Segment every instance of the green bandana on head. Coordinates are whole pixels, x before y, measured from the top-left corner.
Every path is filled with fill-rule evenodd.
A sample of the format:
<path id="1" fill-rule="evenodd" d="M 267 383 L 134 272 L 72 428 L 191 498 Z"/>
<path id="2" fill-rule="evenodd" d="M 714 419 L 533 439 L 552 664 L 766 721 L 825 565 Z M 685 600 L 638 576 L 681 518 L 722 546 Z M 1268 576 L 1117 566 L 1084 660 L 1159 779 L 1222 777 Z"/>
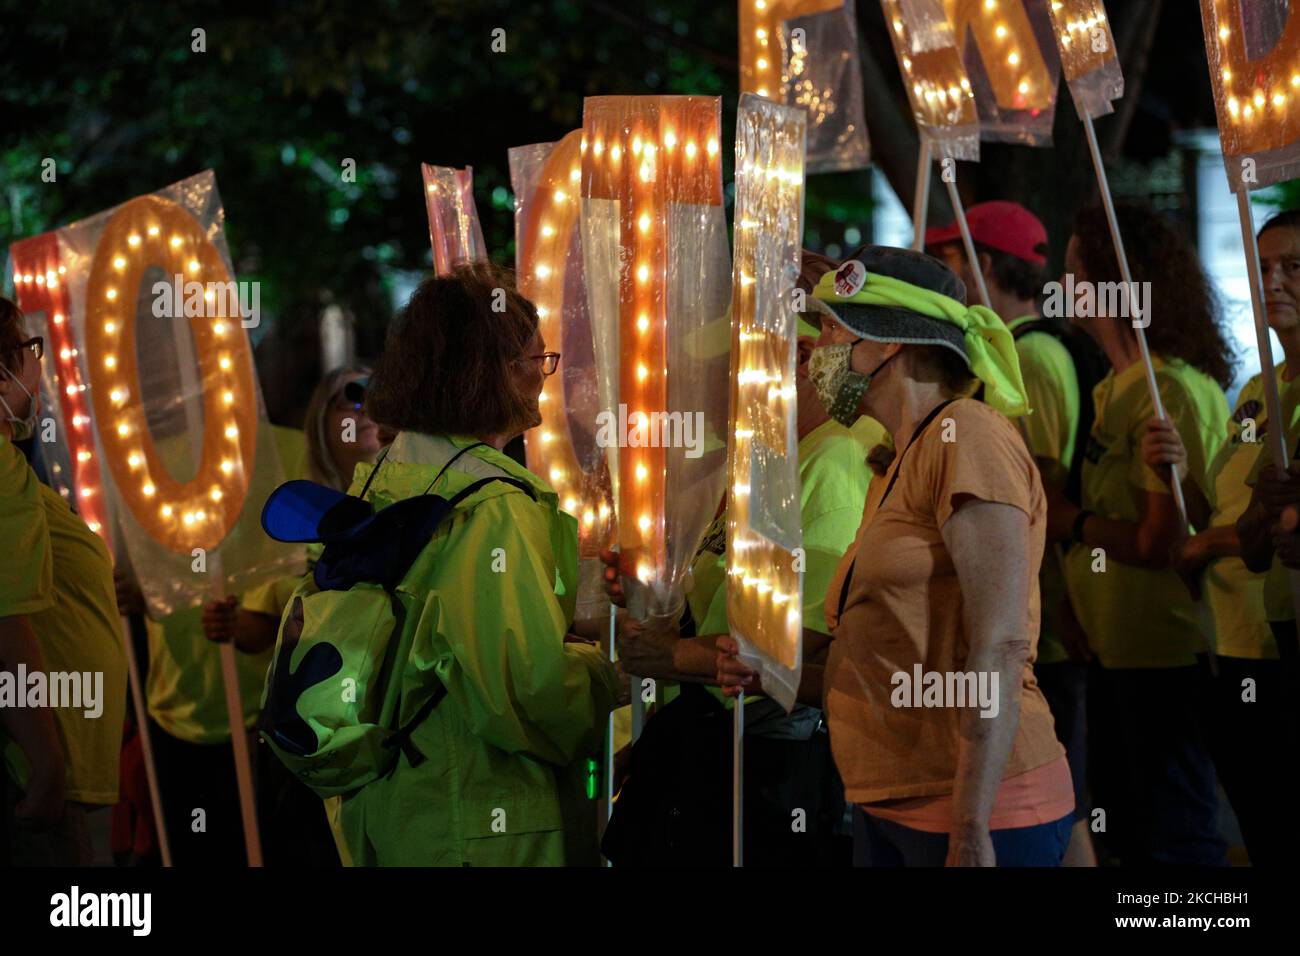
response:
<path id="1" fill-rule="evenodd" d="M 1012 334 L 995 312 L 981 305 L 968 306 L 946 295 L 880 273 L 867 273 L 859 290 L 846 295 L 836 291 L 836 280 L 842 268 L 824 275 L 814 289 L 814 297 L 824 303 L 890 307 L 907 310 L 920 316 L 952 324 L 963 333 L 965 347 L 972 373 L 984 384 L 984 401 L 1010 418 L 1029 414 L 1027 398 Z M 870 329 L 854 329 L 846 324 L 855 334 L 861 335 Z"/>

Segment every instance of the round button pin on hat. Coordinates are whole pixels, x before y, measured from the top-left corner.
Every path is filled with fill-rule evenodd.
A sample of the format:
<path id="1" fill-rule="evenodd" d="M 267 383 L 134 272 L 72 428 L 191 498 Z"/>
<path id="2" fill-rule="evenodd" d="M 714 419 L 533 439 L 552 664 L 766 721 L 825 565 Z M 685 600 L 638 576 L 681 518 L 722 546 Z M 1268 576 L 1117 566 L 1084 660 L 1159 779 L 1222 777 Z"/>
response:
<path id="1" fill-rule="evenodd" d="M 850 297 L 856 294 L 864 287 L 867 277 L 866 267 L 859 260 L 850 260 L 843 263 L 835 272 L 834 287 L 836 295 L 843 297 Z"/>

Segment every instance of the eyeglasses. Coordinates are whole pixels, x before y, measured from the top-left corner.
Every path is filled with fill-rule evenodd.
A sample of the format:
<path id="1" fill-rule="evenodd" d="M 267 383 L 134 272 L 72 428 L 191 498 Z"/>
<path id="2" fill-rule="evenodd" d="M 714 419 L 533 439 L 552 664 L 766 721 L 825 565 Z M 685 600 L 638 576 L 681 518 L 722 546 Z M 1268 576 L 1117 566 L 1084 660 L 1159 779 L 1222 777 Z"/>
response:
<path id="1" fill-rule="evenodd" d="M 42 359 L 44 352 L 44 341 L 42 336 L 35 336 L 19 344 L 18 351 L 29 349 L 32 351 L 34 358 L 38 361 Z"/>
<path id="2" fill-rule="evenodd" d="M 541 362 L 543 374 L 549 376 L 555 373 L 560 362 L 561 354 L 557 352 L 547 352 L 536 355 L 525 356 L 526 359 Z"/>

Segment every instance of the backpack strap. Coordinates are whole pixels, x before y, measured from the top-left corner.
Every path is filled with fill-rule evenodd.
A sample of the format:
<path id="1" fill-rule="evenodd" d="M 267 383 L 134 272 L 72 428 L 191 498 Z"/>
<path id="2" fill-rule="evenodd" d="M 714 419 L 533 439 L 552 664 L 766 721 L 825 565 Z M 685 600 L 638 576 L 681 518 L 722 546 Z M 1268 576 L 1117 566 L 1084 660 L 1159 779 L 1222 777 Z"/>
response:
<path id="1" fill-rule="evenodd" d="M 416 728 L 427 719 L 447 694 L 446 686 L 439 680 L 430 697 L 407 723 L 395 731 L 383 743 L 384 748 L 398 748 L 413 768 L 419 765 L 427 758 L 413 743 L 411 739 Z M 536 501 L 536 494 L 526 482 L 512 477 L 494 477 L 476 480 L 449 499 L 448 506 L 452 508 L 488 484 L 499 481 L 514 486 Z M 404 612 L 395 596 L 391 595 L 400 631 Z"/>
<path id="2" fill-rule="evenodd" d="M 478 441 L 459 449 L 442 467 L 426 489 L 424 494 L 428 494 L 455 461 L 475 447 L 486 446 L 486 442 Z"/>
<path id="3" fill-rule="evenodd" d="M 1038 318 L 1016 326 L 1012 331 L 1013 339 L 1017 341 L 1026 335 L 1036 332 L 1047 334 L 1058 340 L 1062 340 L 1064 336 L 1062 330 L 1048 319 Z"/>
<path id="4" fill-rule="evenodd" d="M 513 486 L 524 492 L 530 499 L 537 501 L 536 494 L 532 487 L 522 480 L 506 476 L 491 476 L 474 481 L 449 499 L 448 504 L 452 508 L 488 484 L 495 482 L 502 482 Z"/>
<path id="5" fill-rule="evenodd" d="M 433 711 L 448 693 L 444 684 L 439 680 L 430 697 L 419 709 L 413 718 L 382 742 L 385 748 L 397 748 L 407 759 L 411 767 L 419 766 L 427 758 L 414 744 L 411 738 L 415 730 Z M 392 768 L 396 770 L 396 763 Z"/>

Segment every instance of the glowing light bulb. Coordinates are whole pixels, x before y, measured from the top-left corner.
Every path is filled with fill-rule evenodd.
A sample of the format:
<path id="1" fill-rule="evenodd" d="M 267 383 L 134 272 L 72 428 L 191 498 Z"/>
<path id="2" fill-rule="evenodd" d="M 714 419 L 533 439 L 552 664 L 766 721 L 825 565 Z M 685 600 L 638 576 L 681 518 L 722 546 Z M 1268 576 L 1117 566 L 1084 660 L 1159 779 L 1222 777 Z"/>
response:
<path id="1" fill-rule="evenodd" d="M 228 406 L 234 404 L 234 395 L 232 391 L 226 390 L 228 391 L 223 392 L 223 403 Z"/>
<path id="2" fill-rule="evenodd" d="M 227 355 L 222 355 L 219 359 L 219 368 L 224 371 L 229 371 L 232 366 L 231 358 Z"/>
<path id="3" fill-rule="evenodd" d="M 232 424 L 226 427 L 224 433 L 227 438 L 232 440 L 238 437 L 239 432 L 237 426 Z"/>
<path id="4" fill-rule="evenodd" d="M 182 244 L 182 240 L 180 236 L 174 235 L 170 239 L 170 244 L 172 248 L 178 248 Z"/>
<path id="5" fill-rule="evenodd" d="M 638 481 L 644 481 L 648 475 L 648 470 L 643 463 L 638 463 L 636 467 L 636 477 Z"/>
<path id="6" fill-rule="evenodd" d="M 120 437 L 125 437 L 130 434 L 130 426 L 124 422 L 117 425 L 117 432 Z"/>
<path id="7" fill-rule="evenodd" d="M 134 248 L 140 246 L 141 239 L 138 234 L 131 234 L 128 238 L 128 245 Z"/>
<path id="8" fill-rule="evenodd" d="M 118 256 L 113 259 L 113 264 L 114 268 L 121 270 L 125 268 L 126 260 L 123 256 Z"/>
<path id="9" fill-rule="evenodd" d="M 539 279 L 546 279 L 551 275 L 552 269 L 547 265 L 543 264 L 539 264 L 536 269 L 536 274 Z"/>
<path id="10" fill-rule="evenodd" d="M 161 515 L 165 518 L 170 518 L 173 514 L 173 509 L 171 505 L 164 504 L 160 509 Z"/>
<path id="11" fill-rule="evenodd" d="M 89 461 L 92 456 L 90 452 L 85 450 L 77 452 L 77 459 L 82 462 Z"/>
<path id="12" fill-rule="evenodd" d="M 147 234 L 151 237 L 157 237 L 159 234 L 159 228 L 157 225 L 153 225 L 147 228 Z"/>
<path id="13" fill-rule="evenodd" d="M 222 490 L 218 487 L 213 487 L 210 492 L 209 496 L 213 502 L 220 502 L 223 496 Z"/>
<path id="14" fill-rule="evenodd" d="M 132 453 L 128 458 L 128 464 L 132 469 L 137 468 L 141 465 L 142 459 L 139 453 Z"/>
<path id="15" fill-rule="evenodd" d="M 710 156 L 716 155 L 719 149 L 719 145 L 717 140 L 712 138 L 707 142 L 706 149 Z"/>
<path id="16" fill-rule="evenodd" d="M 216 335 L 221 336 L 225 334 L 228 328 L 224 322 L 219 321 L 214 323 L 213 327 L 213 331 Z"/>
<path id="17" fill-rule="evenodd" d="M 647 514 L 643 514 L 639 519 L 638 524 L 642 532 L 648 532 L 652 524 L 652 518 Z"/>
<path id="18" fill-rule="evenodd" d="M 638 381 L 644 381 L 647 377 L 649 373 L 648 370 L 644 364 L 638 363 L 637 370 L 637 375 Z"/>
<path id="19" fill-rule="evenodd" d="M 648 329 L 650 321 L 647 315 L 643 314 L 637 318 L 637 327 L 639 332 L 645 333 Z"/>
<path id="20" fill-rule="evenodd" d="M 106 292 L 106 298 L 110 301 L 115 301 L 117 297 L 117 290 L 114 288 L 109 288 Z"/>
<path id="21" fill-rule="evenodd" d="M 645 282 L 649 279 L 650 271 L 648 265 L 643 263 L 637 268 L 637 279 L 641 282 Z"/>
<path id="22" fill-rule="evenodd" d="M 686 145 L 685 150 L 688 159 L 694 159 L 698 151 L 698 147 L 694 141 L 688 141 Z M 759 90 L 760 95 L 766 95 L 765 90 Z"/>
<path id="23" fill-rule="evenodd" d="M 156 488 L 154 484 L 147 482 L 142 487 L 142 493 L 147 497 L 152 497 L 156 492 Z"/>
<path id="24" fill-rule="evenodd" d="M 107 334 L 113 334 L 117 331 L 116 323 L 110 320 L 104 323 L 104 332 Z"/>
<path id="25" fill-rule="evenodd" d="M 107 369 L 112 370 L 116 368 L 117 362 L 116 357 L 112 354 L 105 356 L 104 364 Z"/>
<path id="26" fill-rule="evenodd" d="M 650 228 L 652 220 L 648 213 L 643 213 L 638 220 L 638 227 L 642 233 L 648 232 Z"/>
<path id="27" fill-rule="evenodd" d="M 226 459 L 221 461 L 220 466 L 220 470 L 227 475 L 232 474 L 234 466 L 232 460 Z"/>
<path id="28" fill-rule="evenodd" d="M 541 233 L 544 237 L 549 238 L 555 235 L 555 229 L 548 224 L 542 226 Z"/>
<path id="29" fill-rule="evenodd" d="M 197 259 L 191 259 L 188 264 L 189 271 L 192 273 L 198 273 L 200 265 Z"/>

